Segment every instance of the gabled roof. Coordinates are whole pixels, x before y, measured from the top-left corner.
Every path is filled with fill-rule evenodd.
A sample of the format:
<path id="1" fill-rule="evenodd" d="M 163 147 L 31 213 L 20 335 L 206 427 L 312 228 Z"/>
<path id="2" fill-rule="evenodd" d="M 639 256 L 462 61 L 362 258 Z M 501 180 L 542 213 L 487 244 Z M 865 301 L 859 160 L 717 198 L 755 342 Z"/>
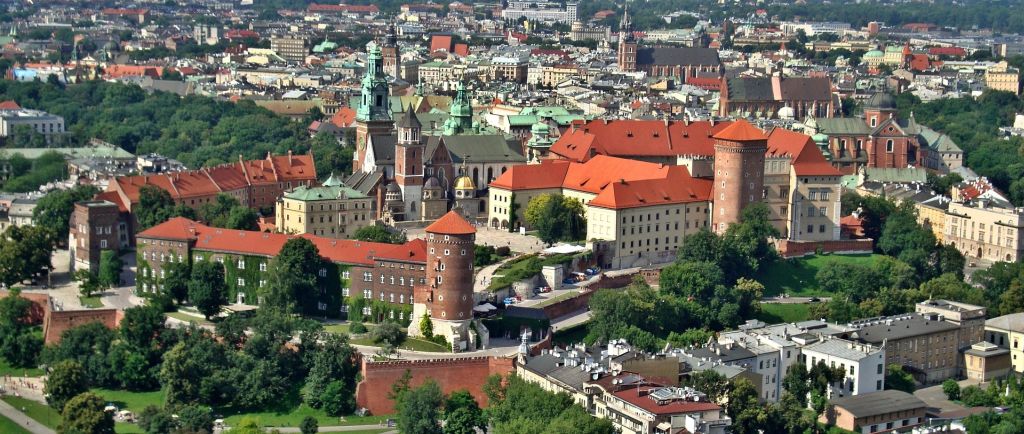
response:
<path id="1" fill-rule="evenodd" d="M 707 201 L 711 195 L 712 181 L 705 179 L 695 179 L 690 176 L 685 166 L 671 166 L 664 178 L 633 181 L 615 181 L 601 191 L 594 199 L 590 201 L 589 205 L 603 208 L 618 209 L 632 208 L 657 205 L 685 203 Z"/>
<path id="2" fill-rule="evenodd" d="M 525 163 L 526 159 L 521 150 L 514 147 L 501 135 L 484 135 L 430 136 L 427 144 L 426 155 L 432 155 L 442 141 L 451 155 L 453 163 L 461 163 L 464 159 L 473 162 L 494 162 Z"/>
<path id="3" fill-rule="evenodd" d="M 242 254 L 269 257 L 275 256 L 289 239 L 298 237 L 294 235 L 215 228 L 181 217 L 176 217 L 137 234 L 137 238 L 172 240 L 192 242 L 195 249 L 218 252 Z M 426 262 L 426 249 L 424 240 L 416 239 L 400 245 L 352 240 L 340 240 L 305 234 L 297 236 L 311 240 L 316 245 L 322 257 L 334 263 L 372 265 L 376 258 L 422 263 Z"/>
<path id="4" fill-rule="evenodd" d="M 564 158 L 579 162 L 585 162 L 594 155 L 604 155 L 624 157 L 672 157 L 680 155 L 701 156 L 714 156 L 714 144 L 713 135 L 727 127 L 730 123 L 693 122 L 646 120 L 597 120 L 570 127 L 551 147 L 551 152 Z"/>
<path id="5" fill-rule="evenodd" d="M 555 188 L 560 188 L 571 163 L 564 160 L 542 160 L 540 164 L 520 165 L 511 168 L 492 182 L 491 186 L 512 190 L 521 190 Z"/>
<path id="6" fill-rule="evenodd" d="M 5 100 L 7 101 L 0 102 L 0 110 L 18 110 L 21 108 L 15 101 L 11 100 Z"/>
<path id="7" fill-rule="evenodd" d="M 690 47 L 656 47 L 652 48 L 641 48 L 637 50 L 636 64 L 641 65 L 680 65 L 687 66 L 691 65 L 708 66 L 715 66 L 720 65 L 718 50 L 708 48 Z"/>
<path id="8" fill-rule="evenodd" d="M 464 235 L 476 233 L 476 229 L 454 210 L 447 213 L 425 228 L 425 232 L 452 235 Z"/>
<path id="9" fill-rule="evenodd" d="M 841 172 L 830 164 L 809 136 L 781 128 L 775 128 L 768 134 L 768 149 L 765 156 L 790 156 L 793 169 L 798 176 L 840 176 Z"/>

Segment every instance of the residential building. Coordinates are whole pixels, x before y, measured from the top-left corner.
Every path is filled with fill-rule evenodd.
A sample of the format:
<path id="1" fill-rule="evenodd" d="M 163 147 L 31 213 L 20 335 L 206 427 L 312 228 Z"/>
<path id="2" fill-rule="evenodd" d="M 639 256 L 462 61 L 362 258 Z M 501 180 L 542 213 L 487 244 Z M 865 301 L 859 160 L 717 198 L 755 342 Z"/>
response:
<path id="1" fill-rule="evenodd" d="M 809 371 L 816 365 L 823 362 L 830 367 L 844 369 L 844 379 L 829 385 L 829 398 L 867 394 L 884 390 L 884 382 L 886 373 L 885 362 L 885 352 L 882 348 L 870 345 L 837 338 L 827 338 L 823 340 L 801 347 L 801 360 Z"/>
<path id="2" fill-rule="evenodd" d="M 1024 313 L 1013 313 L 989 319 L 985 322 L 984 340 L 1001 348 L 1009 350 L 1012 368 L 1017 374 L 1024 373 Z"/>
<path id="3" fill-rule="evenodd" d="M 54 136 L 65 134 L 65 127 L 64 118 L 60 116 L 50 114 L 40 110 L 25 109 L 20 107 L 16 109 L 0 109 L 0 137 L 5 140 L 15 134 L 16 130 L 20 127 L 24 127 L 29 128 L 36 133 L 44 136 L 47 143 L 51 143 Z"/>
<path id="4" fill-rule="evenodd" d="M 570 35 L 570 40 L 577 42 L 588 40 L 606 41 L 611 39 L 610 27 L 604 26 L 594 25 L 590 23 L 585 23 L 581 21 L 574 21 L 571 26 Z"/>
<path id="5" fill-rule="evenodd" d="M 609 375 L 586 383 L 585 388 L 594 397 L 592 413 L 595 417 L 609 419 L 615 427 L 617 432 L 625 434 L 665 434 L 683 431 L 696 433 L 721 434 L 726 433 L 731 422 L 722 406 L 708 401 L 706 395 L 691 388 L 663 386 L 646 382 L 644 378 L 629 372 L 621 372 L 616 375 Z"/>
<path id="6" fill-rule="evenodd" d="M 824 413 L 818 417 L 819 422 L 836 426 L 844 430 L 862 434 L 869 434 L 883 432 L 906 431 L 913 427 L 924 423 L 927 407 L 926 403 L 913 395 L 902 391 L 894 390 L 887 390 L 867 395 L 849 396 L 830 400 L 828 407 Z"/>
<path id="7" fill-rule="evenodd" d="M 1002 348 L 992 343 L 984 341 L 973 344 L 964 354 L 966 371 L 966 377 L 969 379 L 987 382 L 1000 378 L 1004 378 L 1014 371 L 1010 351 L 1006 348 Z"/>
<path id="8" fill-rule="evenodd" d="M 524 18 L 532 22 L 540 21 L 543 22 L 557 22 L 566 24 L 570 24 L 577 21 L 577 3 L 573 2 L 565 3 L 564 9 L 559 2 L 512 0 L 501 11 L 501 18 L 507 21 L 518 21 Z"/>
<path id="9" fill-rule="evenodd" d="M 291 36 L 275 36 L 270 38 L 271 46 L 271 50 L 286 61 L 290 63 L 296 63 L 300 64 L 305 62 L 305 58 L 309 53 L 310 48 L 308 39 L 303 37 Z"/>
<path id="10" fill-rule="evenodd" d="M 343 239 L 354 238 L 355 233 L 361 228 L 374 224 L 372 205 L 372 199 L 364 194 L 347 186 L 332 174 L 320 187 L 299 186 L 284 193 L 275 205 L 275 223 L 279 232 L 291 234 L 308 234 Z"/>
<path id="11" fill-rule="evenodd" d="M 129 246 L 127 227 L 121 219 L 121 213 L 116 203 L 104 200 L 77 202 L 69 220 L 70 231 L 68 244 L 71 261 L 71 269 L 84 269 L 96 272 L 99 266 L 101 251 L 106 250 L 118 251 Z"/>
<path id="12" fill-rule="evenodd" d="M 985 72 L 984 78 L 986 87 L 993 90 L 1010 92 L 1016 95 L 1021 95 L 1021 75 L 1019 69 L 1010 67 L 1007 61 L 1004 60 L 996 64 L 988 67 Z"/>
<path id="13" fill-rule="evenodd" d="M 999 261 L 1015 262 L 1024 257 L 1024 214 L 1020 209 L 1000 200 L 980 197 L 967 202 L 951 202 L 946 212 L 944 242 L 955 247 L 966 257 L 994 262 Z"/>
<path id="14" fill-rule="evenodd" d="M 306 238 L 316 246 L 323 260 L 316 276 L 319 297 L 301 301 L 306 311 L 317 311 L 328 317 L 370 321 L 393 320 L 406 325 L 411 317 L 414 285 L 426 285 L 427 244 L 419 238 L 400 245 L 328 238 L 307 234 L 297 235 L 213 228 L 179 216 L 139 233 L 137 237 L 137 265 L 136 290 L 146 294 L 160 291 L 166 275 L 165 265 L 171 263 L 194 263 L 202 261 L 216 261 L 224 265 L 229 303 L 261 305 L 260 294 L 269 281 L 270 263 L 287 241 L 296 237 Z"/>

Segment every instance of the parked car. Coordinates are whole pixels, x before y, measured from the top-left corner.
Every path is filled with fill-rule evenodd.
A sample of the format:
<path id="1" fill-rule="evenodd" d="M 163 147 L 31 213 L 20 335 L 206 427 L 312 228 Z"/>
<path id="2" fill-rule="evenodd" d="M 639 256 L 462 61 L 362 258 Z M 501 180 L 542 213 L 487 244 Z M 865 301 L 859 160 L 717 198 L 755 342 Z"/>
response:
<path id="1" fill-rule="evenodd" d="M 541 293 L 548 293 L 552 291 L 552 288 L 548 286 L 542 286 L 544 287 L 540 287 L 539 289 Z"/>
<path id="2" fill-rule="evenodd" d="M 506 297 L 503 301 L 505 305 L 512 305 L 518 302 L 517 298 L 515 297 Z"/>

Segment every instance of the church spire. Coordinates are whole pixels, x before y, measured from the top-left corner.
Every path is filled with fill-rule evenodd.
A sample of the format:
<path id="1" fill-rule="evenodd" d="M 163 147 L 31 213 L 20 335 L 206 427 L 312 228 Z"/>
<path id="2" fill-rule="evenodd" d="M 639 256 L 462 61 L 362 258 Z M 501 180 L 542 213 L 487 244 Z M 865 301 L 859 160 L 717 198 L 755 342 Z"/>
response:
<path id="1" fill-rule="evenodd" d="M 391 120 L 391 111 L 389 105 L 389 88 L 386 76 L 383 69 L 383 61 L 380 47 L 374 45 L 367 54 L 366 71 L 361 83 L 361 99 L 356 115 L 357 120 L 365 121 L 384 120 Z"/>
<path id="2" fill-rule="evenodd" d="M 472 118 L 473 114 L 471 100 L 469 93 L 466 88 L 464 77 L 458 81 L 456 88 L 456 94 L 451 104 L 450 109 L 449 117 L 444 126 L 444 135 L 452 135 L 468 133 L 472 130 Z"/>
<path id="3" fill-rule="evenodd" d="M 632 31 L 632 25 L 631 21 L 629 17 L 628 5 L 628 1 L 625 3 L 623 15 L 619 28 L 620 36 L 628 40 L 632 40 L 634 37 Z"/>

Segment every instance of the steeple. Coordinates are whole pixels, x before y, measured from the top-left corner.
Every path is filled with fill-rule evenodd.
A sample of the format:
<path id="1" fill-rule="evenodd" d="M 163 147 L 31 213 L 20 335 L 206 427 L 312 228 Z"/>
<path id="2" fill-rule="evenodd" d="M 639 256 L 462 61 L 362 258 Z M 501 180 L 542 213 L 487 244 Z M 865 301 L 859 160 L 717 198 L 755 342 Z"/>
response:
<path id="1" fill-rule="evenodd" d="M 356 115 L 356 119 L 362 121 L 391 120 L 391 111 L 389 105 L 389 86 L 383 68 L 383 62 L 380 47 L 374 46 L 368 53 L 366 65 L 366 72 L 361 84 L 361 99 Z"/>
<path id="2" fill-rule="evenodd" d="M 471 132 L 473 123 L 472 120 L 473 112 L 470 97 L 466 89 L 464 78 L 458 82 L 456 88 L 456 94 L 451 104 L 449 116 L 444 125 L 444 135 L 455 135 Z"/>
<path id="3" fill-rule="evenodd" d="M 631 21 L 629 17 L 628 4 L 628 0 L 624 6 L 624 10 L 622 19 L 619 26 L 620 37 L 626 40 L 632 41 L 634 38 L 632 31 L 632 25 Z"/>
<path id="4" fill-rule="evenodd" d="M 618 66 L 621 71 L 629 72 L 636 71 L 636 63 L 638 45 L 633 34 L 633 30 L 628 11 L 628 1 L 625 5 L 622 18 L 619 29 L 619 36 L 617 58 L 617 62 Z"/>

